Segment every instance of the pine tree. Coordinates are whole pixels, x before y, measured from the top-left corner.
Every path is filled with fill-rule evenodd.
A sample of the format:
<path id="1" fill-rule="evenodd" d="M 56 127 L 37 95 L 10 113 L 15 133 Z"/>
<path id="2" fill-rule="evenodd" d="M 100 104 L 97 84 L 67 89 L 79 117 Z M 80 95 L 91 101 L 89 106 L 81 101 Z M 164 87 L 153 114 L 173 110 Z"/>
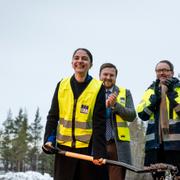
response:
<path id="1" fill-rule="evenodd" d="M 12 161 L 13 157 L 12 144 L 12 138 L 14 134 L 13 133 L 14 126 L 12 116 L 11 110 L 9 110 L 7 117 L 7 118 L 3 123 L 3 127 L 4 127 L 1 131 L 0 152 L 2 161 L 4 168 L 4 169 L 7 173 L 8 170 L 12 170 Z"/>
<path id="2" fill-rule="evenodd" d="M 28 153 L 28 154 L 30 165 L 31 170 L 37 171 L 38 169 L 38 161 L 40 154 L 40 148 L 41 138 L 42 140 L 41 135 L 42 129 L 43 127 L 40 122 L 41 122 L 41 118 L 39 113 L 39 109 L 38 107 L 35 115 L 35 117 L 34 122 L 30 125 L 30 129 L 29 131 L 30 135 L 30 139 L 29 139 L 31 143 L 30 142 L 30 147 Z"/>
<path id="3" fill-rule="evenodd" d="M 27 114 L 22 111 L 24 110 L 20 109 L 19 112 L 18 116 L 14 119 L 12 118 L 12 114 L 10 110 L 7 117 L 3 124 L 3 128 L 0 133 L 0 157 L 1 157 L 4 168 L 2 168 L 6 171 L 20 171 L 31 170 L 38 171 L 42 173 L 48 173 L 52 175 L 53 175 L 54 156 L 52 155 L 49 156 L 42 152 L 41 147 L 41 136 L 42 128 L 43 128 L 40 122 L 41 118 L 39 114 L 39 107 L 36 112 L 34 121 L 29 127 L 28 125 L 28 121 Z"/>
<path id="4" fill-rule="evenodd" d="M 28 123 L 27 114 L 22 112 L 24 111 L 21 109 L 20 108 L 19 113 L 14 122 L 14 131 L 15 135 L 12 141 L 12 148 L 14 155 L 14 160 L 13 158 L 14 163 L 14 167 L 15 171 L 24 171 L 25 169 L 25 164 L 26 154 L 28 147 L 28 140 L 27 142 L 28 133 L 27 135 L 28 129 Z"/>

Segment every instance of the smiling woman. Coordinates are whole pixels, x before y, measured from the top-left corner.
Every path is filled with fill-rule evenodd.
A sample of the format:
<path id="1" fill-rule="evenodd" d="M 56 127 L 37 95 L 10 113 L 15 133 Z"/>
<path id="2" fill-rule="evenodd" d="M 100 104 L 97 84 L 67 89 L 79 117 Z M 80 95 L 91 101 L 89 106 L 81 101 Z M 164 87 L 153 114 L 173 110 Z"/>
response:
<path id="1" fill-rule="evenodd" d="M 106 154 L 105 139 L 105 109 L 106 111 L 105 102 L 105 89 L 101 81 L 95 79 L 87 73 L 92 66 L 93 58 L 89 50 L 82 48 L 78 48 L 74 53 L 72 59 L 72 68 L 74 69 L 74 73 L 71 77 L 63 78 L 58 84 L 55 91 L 51 107 L 47 119 L 43 148 L 44 152 L 51 154 L 52 153 L 51 149 L 55 146 L 57 146 L 61 149 L 88 155 L 93 155 L 94 157 L 93 163 L 89 162 L 85 162 L 81 160 L 68 158 L 58 154 L 55 155 L 55 169 L 54 180 L 85 180 L 95 180 L 93 179 L 106 180 L 108 177 L 106 167 L 102 163 L 102 158 L 104 158 Z M 95 166 L 100 165 L 102 166 Z"/>
<path id="2" fill-rule="evenodd" d="M 83 48 L 78 48 L 80 49 L 77 49 L 73 55 L 72 64 L 72 66 L 75 72 L 75 77 L 78 82 L 84 82 L 85 79 L 87 75 L 88 71 L 92 66 L 92 61 L 93 59 L 91 54 L 88 50 Z"/>

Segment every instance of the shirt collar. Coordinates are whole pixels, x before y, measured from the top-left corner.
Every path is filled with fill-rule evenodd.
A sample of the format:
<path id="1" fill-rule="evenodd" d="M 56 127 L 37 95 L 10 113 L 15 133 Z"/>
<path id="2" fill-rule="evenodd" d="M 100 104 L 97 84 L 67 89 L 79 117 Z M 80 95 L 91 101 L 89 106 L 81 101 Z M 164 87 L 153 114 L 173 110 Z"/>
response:
<path id="1" fill-rule="evenodd" d="M 114 87 L 113 87 L 109 89 L 106 89 L 106 92 L 110 91 L 112 94 L 113 90 Z"/>

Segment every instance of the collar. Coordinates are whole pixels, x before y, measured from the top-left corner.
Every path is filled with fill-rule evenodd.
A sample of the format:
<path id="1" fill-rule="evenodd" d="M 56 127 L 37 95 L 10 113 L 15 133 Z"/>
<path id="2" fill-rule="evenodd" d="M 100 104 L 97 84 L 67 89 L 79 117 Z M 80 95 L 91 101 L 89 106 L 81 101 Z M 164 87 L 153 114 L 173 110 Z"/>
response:
<path id="1" fill-rule="evenodd" d="M 108 89 L 106 89 L 106 92 L 110 91 L 112 94 L 114 86 Z"/>

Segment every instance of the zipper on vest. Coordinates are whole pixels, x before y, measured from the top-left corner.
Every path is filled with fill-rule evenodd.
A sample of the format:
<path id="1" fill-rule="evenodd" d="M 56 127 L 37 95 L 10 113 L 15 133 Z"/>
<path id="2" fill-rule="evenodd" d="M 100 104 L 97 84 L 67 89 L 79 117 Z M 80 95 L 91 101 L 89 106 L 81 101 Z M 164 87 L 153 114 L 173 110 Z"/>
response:
<path id="1" fill-rule="evenodd" d="M 72 124 L 72 148 L 75 148 L 76 139 L 75 136 L 75 116 L 77 101 L 77 99 L 74 99 L 74 104 L 73 111 Z"/>

